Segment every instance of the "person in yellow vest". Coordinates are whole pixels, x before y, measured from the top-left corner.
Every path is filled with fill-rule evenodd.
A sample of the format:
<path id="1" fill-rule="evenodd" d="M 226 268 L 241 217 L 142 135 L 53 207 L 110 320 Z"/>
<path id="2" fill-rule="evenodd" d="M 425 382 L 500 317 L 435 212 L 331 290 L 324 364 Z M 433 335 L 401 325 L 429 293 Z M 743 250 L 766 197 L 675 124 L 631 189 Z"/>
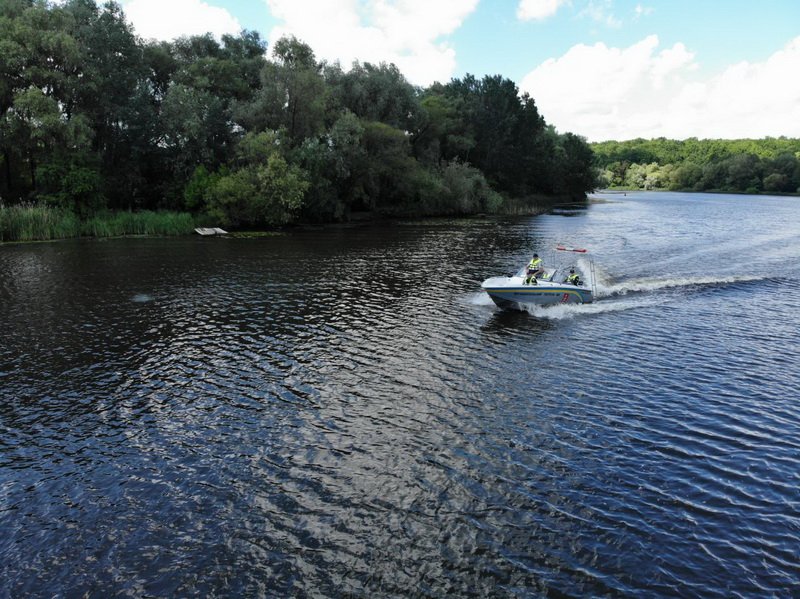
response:
<path id="1" fill-rule="evenodd" d="M 538 257 L 538 253 L 534 253 L 532 258 L 527 267 L 525 283 L 528 284 L 536 284 L 536 278 L 545 273 L 542 259 Z"/>
<path id="2" fill-rule="evenodd" d="M 579 275 L 576 273 L 574 268 L 571 268 L 565 282 L 572 285 L 579 286 L 581 283 Z"/>

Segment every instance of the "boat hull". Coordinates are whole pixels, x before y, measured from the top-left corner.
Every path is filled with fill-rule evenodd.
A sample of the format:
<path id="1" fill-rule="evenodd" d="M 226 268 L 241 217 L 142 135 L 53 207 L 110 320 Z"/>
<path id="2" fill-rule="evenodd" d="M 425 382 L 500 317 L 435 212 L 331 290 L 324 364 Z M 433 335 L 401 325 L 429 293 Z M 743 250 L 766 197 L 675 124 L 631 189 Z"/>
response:
<path id="1" fill-rule="evenodd" d="M 505 309 L 522 309 L 526 306 L 531 305 L 545 306 L 561 304 L 580 304 L 591 303 L 593 299 L 592 291 L 587 288 L 563 284 L 544 282 L 534 285 L 524 285 L 508 278 L 489 279 L 483 283 L 482 287 L 498 307 Z"/>

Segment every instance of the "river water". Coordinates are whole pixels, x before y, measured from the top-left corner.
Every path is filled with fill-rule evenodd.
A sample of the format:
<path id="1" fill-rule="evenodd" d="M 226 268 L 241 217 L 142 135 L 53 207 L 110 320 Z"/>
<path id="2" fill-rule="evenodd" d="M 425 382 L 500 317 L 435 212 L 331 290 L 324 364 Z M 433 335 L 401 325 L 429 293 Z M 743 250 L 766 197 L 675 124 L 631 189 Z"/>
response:
<path id="1" fill-rule="evenodd" d="M 800 200 L 796 198 L 630 193 L 598 196 L 598 201 L 528 218 L 445 220 L 302 230 L 262 239 L 127 239 L 0 246 L 0 597 L 348 596 L 493 597 L 567 596 L 710 597 L 796 596 L 800 591 Z M 548 259 L 556 243 L 587 246 L 593 253 L 598 302 L 524 312 L 501 312 L 479 290 L 482 279 L 515 271 L 537 249 Z"/>

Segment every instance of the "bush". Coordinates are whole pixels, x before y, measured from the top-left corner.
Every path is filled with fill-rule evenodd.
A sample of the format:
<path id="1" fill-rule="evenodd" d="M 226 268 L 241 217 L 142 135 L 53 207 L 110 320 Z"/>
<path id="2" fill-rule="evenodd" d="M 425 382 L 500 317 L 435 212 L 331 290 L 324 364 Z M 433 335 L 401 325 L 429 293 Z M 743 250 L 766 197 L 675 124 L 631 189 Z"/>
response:
<path id="1" fill-rule="evenodd" d="M 221 178 L 228 174 L 227 169 L 223 169 L 219 172 L 210 173 L 204 166 L 200 165 L 195 170 L 192 176 L 186 184 L 183 194 L 184 208 L 192 212 L 201 212 L 205 210 L 210 196 L 210 191 L 217 183 Z"/>
<path id="2" fill-rule="evenodd" d="M 249 165 L 219 179 L 210 191 L 207 212 L 209 216 L 216 217 L 222 226 L 280 226 L 292 222 L 297 218 L 303 203 L 304 194 L 309 186 L 301 169 L 288 163 L 276 152 L 267 157 L 266 164 Z"/>
<path id="3" fill-rule="evenodd" d="M 482 172 L 468 164 L 452 161 L 445 166 L 442 172 L 442 178 L 446 191 L 447 203 L 452 210 L 461 214 L 468 214 L 482 212 L 488 212 L 493 213 L 498 211 L 503 201 L 500 195 L 491 189 Z"/>

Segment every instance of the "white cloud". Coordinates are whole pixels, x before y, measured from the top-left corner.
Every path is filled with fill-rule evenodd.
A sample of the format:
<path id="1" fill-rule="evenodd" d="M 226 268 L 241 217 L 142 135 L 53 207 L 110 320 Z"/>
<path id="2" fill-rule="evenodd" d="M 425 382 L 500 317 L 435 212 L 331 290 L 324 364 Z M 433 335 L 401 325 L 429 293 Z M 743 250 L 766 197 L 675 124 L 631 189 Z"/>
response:
<path id="1" fill-rule="evenodd" d="M 635 15 L 635 19 L 639 19 L 643 16 L 647 16 L 653 13 L 654 9 L 651 7 L 647 7 L 640 5 L 642 4 L 637 4 L 634 10 Z"/>
<path id="2" fill-rule="evenodd" d="M 367 3 L 356 0 L 266 0 L 273 16 L 283 22 L 269 33 L 270 44 L 285 35 L 293 35 L 311 46 L 317 58 L 332 61 L 339 60 L 345 69 L 355 61 L 378 63 L 383 61 L 395 63 L 412 84 L 427 85 L 437 80 L 446 82 L 453 74 L 456 67 L 455 50 L 440 38 L 454 32 L 476 8 L 478 0 L 373 0 Z"/>
<path id="3" fill-rule="evenodd" d="M 543 20 L 555 14 L 561 6 L 565 4 L 568 0 L 520 0 L 517 11 L 517 17 L 521 20 Z"/>
<path id="4" fill-rule="evenodd" d="M 225 9 L 213 6 L 199 0 L 128 0 L 123 6 L 127 18 L 132 23 L 137 34 L 146 39 L 171 40 L 184 35 L 200 35 L 210 32 L 217 37 L 227 33 L 238 34 L 242 28 L 237 20 Z"/>
<path id="5" fill-rule="evenodd" d="M 622 26 L 622 21 L 616 18 L 612 13 L 613 5 L 611 0 L 589 0 L 588 5 L 577 15 L 580 17 L 588 17 L 596 22 L 604 24 L 609 27 L 618 28 Z"/>
<path id="6" fill-rule="evenodd" d="M 776 136 L 800 136 L 800 79 L 796 75 L 800 70 L 800 36 L 763 62 L 735 64 L 704 80 L 698 80 L 698 70 L 694 55 L 681 42 L 659 51 L 659 39 L 652 35 L 627 48 L 608 47 L 601 43 L 592 46 L 576 45 L 562 56 L 545 61 L 524 78 L 520 87 L 534 98 L 545 119 L 562 131 L 573 131 L 594 140 L 664 137 L 730 138 Z"/>

